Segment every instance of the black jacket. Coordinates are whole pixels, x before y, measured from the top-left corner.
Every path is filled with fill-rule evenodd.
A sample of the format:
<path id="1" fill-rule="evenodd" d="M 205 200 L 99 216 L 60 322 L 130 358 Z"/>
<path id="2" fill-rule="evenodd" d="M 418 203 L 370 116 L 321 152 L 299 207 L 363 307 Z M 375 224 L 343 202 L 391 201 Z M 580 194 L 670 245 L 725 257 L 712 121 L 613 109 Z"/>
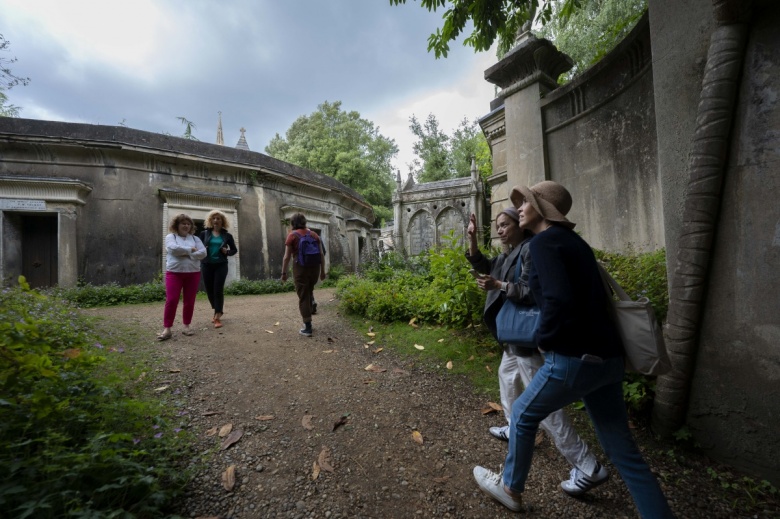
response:
<path id="1" fill-rule="evenodd" d="M 228 232 L 223 230 L 220 234 L 224 241 L 224 244 L 228 246 L 227 256 L 223 255 L 220 256 L 221 260 L 216 262 L 210 261 L 208 254 L 206 256 L 201 262 L 202 264 L 207 263 L 213 264 L 218 263 L 223 263 L 227 262 L 227 257 L 235 255 L 238 251 L 233 236 Z M 206 229 L 199 234 L 199 237 L 208 251 L 208 246 L 212 236 L 211 229 Z"/>

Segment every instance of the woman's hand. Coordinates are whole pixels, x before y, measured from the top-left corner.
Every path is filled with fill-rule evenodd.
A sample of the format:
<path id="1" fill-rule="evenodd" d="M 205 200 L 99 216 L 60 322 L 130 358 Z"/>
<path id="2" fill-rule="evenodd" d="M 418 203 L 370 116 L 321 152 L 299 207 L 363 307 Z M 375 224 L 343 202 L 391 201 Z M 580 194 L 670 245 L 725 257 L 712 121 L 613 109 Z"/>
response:
<path id="1" fill-rule="evenodd" d="M 225 245 L 220 250 L 220 251 L 222 254 L 227 256 L 229 248 Z"/>
<path id="2" fill-rule="evenodd" d="M 483 290 L 487 291 L 491 290 L 500 289 L 501 287 L 501 282 L 498 280 L 488 275 L 478 278 L 477 281 L 478 286 Z"/>
<path id="3" fill-rule="evenodd" d="M 476 237 L 476 217 L 474 213 L 471 213 L 469 218 L 469 222 L 467 228 L 467 234 L 470 238 L 472 237 Z"/>
<path id="4" fill-rule="evenodd" d="M 197 250 L 197 247 L 191 247 L 191 252 L 197 252 L 198 248 Z"/>
<path id="5" fill-rule="evenodd" d="M 281 281 L 286 281 L 288 277 L 288 273 L 285 271 L 283 271 L 281 275 Z"/>

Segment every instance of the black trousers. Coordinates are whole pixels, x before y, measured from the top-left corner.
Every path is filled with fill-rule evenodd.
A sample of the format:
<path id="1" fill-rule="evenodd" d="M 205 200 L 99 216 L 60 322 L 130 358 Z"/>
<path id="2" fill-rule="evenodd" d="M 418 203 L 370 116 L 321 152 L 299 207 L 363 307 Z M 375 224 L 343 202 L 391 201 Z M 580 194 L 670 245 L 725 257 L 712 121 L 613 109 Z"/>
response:
<path id="1" fill-rule="evenodd" d="M 209 302 L 216 313 L 223 313 L 224 297 L 224 287 L 228 271 L 228 262 L 222 263 L 201 263 L 201 272 Z"/>

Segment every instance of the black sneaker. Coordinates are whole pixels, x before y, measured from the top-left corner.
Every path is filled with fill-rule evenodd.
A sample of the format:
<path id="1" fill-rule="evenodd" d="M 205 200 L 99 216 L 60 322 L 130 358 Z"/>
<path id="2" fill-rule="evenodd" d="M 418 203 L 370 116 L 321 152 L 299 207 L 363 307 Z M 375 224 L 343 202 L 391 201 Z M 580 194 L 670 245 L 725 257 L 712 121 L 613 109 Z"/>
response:
<path id="1" fill-rule="evenodd" d="M 312 328 L 310 323 L 306 323 L 308 324 L 298 331 L 300 334 L 307 337 L 311 337 L 312 335 Z"/>

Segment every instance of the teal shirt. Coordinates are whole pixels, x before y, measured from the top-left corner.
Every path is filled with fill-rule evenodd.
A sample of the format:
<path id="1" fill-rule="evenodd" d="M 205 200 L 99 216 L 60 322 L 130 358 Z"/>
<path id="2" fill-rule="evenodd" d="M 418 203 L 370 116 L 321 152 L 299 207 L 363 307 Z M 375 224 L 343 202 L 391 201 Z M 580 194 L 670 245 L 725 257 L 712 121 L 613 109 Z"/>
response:
<path id="1" fill-rule="evenodd" d="M 221 254 L 220 250 L 224 244 L 224 240 L 222 235 L 218 236 L 212 234 L 208 246 L 208 259 L 210 263 L 217 263 L 222 261 L 224 256 Z"/>

